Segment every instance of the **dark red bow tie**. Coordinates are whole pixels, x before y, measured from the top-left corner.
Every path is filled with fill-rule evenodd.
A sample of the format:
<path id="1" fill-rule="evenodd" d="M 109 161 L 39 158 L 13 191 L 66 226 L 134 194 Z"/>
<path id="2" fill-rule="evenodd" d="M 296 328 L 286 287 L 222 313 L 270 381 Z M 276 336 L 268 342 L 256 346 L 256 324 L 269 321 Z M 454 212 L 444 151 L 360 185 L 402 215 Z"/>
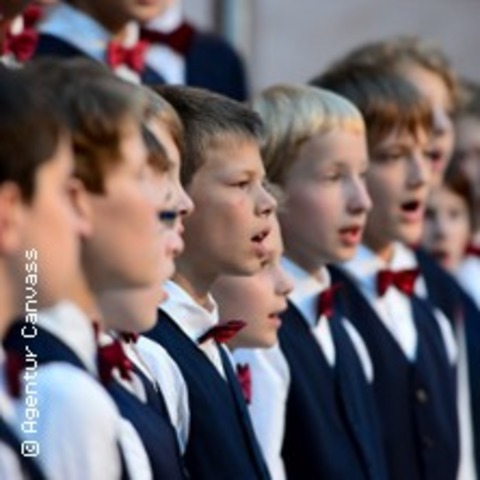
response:
<path id="1" fill-rule="evenodd" d="M 251 404 L 252 394 L 252 387 L 250 366 L 247 364 L 238 364 L 236 368 L 236 372 L 239 383 L 244 397 L 247 404 Z"/>
<path id="2" fill-rule="evenodd" d="M 123 331 L 119 333 L 121 339 L 123 340 L 127 343 L 136 343 L 139 337 L 139 334 L 134 332 L 131 332 Z"/>
<path id="3" fill-rule="evenodd" d="M 320 293 L 318 297 L 317 304 L 317 320 L 322 316 L 324 316 L 331 320 L 334 312 L 334 306 L 335 294 L 337 290 L 341 287 L 341 283 L 335 283 L 325 290 Z"/>
<path id="4" fill-rule="evenodd" d="M 131 374 L 133 366 L 132 363 L 126 355 L 120 341 L 117 339 L 107 345 L 98 347 L 97 355 L 97 360 L 99 371 L 100 380 L 105 384 L 108 384 L 112 379 L 114 369 L 118 369 L 119 372 L 122 378 L 126 380 L 131 380 Z"/>
<path id="5" fill-rule="evenodd" d="M 415 282 L 419 274 L 418 269 L 406 269 L 398 271 L 384 270 L 378 272 L 377 281 L 377 292 L 381 297 L 385 294 L 389 287 L 393 286 L 403 293 L 409 296 L 413 295 Z"/>
<path id="6" fill-rule="evenodd" d="M 148 44 L 145 42 L 141 41 L 132 47 L 128 48 L 123 46 L 117 42 L 112 41 L 107 45 L 106 59 L 108 64 L 114 69 L 122 65 L 125 65 L 135 72 L 140 73 L 144 70 L 145 64 L 145 55 Z"/>
<path id="7" fill-rule="evenodd" d="M 159 44 L 167 46 L 180 55 L 185 56 L 189 49 L 195 32 L 193 26 L 185 22 L 184 22 L 175 30 L 169 33 L 165 33 L 153 30 L 150 30 L 145 28 L 141 30 L 141 38 L 151 44 Z"/>
<path id="8" fill-rule="evenodd" d="M 480 257 L 480 246 L 479 246 L 472 244 L 468 244 L 465 250 L 465 254 L 468 255 L 473 256 Z"/>
<path id="9" fill-rule="evenodd" d="M 210 339 L 212 339 L 219 343 L 223 343 L 227 342 L 235 336 L 240 330 L 246 326 L 246 322 L 238 320 L 234 320 L 226 322 L 217 325 L 211 328 L 206 332 L 198 338 L 197 343 L 200 344 Z"/>
<path id="10" fill-rule="evenodd" d="M 25 367 L 25 358 L 21 355 L 15 351 L 11 351 L 7 350 L 6 352 L 5 373 L 8 390 L 12 397 L 16 398 L 20 398 L 21 394 L 21 375 Z"/>
<path id="11" fill-rule="evenodd" d="M 10 34 L 9 32 L 3 42 L 2 53 L 4 55 L 10 54 L 19 62 L 26 62 L 32 57 L 35 51 L 38 39 L 38 33 L 31 29 L 27 29 L 17 35 Z"/>
<path id="12" fill-rule="evenodd" d="M 27 29 L 35 27 L 42 17 L 44 11 L 44 7 L 34 4 L 30 4 L 22 13 L 24 24 L 24 28 Z"/>

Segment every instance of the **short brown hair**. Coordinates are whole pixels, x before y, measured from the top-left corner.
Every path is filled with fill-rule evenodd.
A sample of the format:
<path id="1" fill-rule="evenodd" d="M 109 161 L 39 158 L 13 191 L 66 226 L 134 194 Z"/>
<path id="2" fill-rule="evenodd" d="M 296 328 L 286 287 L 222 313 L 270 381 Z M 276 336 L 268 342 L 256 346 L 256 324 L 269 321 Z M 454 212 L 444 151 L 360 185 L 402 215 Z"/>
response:
<path id="1" fill-rule="evenodd" d="M 158 86 L 154 90 L 174 107 L 181 119 L 185 129 L 185 149 L 181 169 L 181 177 L 183 185 L 188 185 L 196 172 L 206 161 L 213 146 L 219 141 L 230 139 L 261 141 L 262 123 L 258 115 L 245 105 L 221 95 L 197 88 L 174 86 Z"/>
<path id="2" fill-rule="evenodd" d="M 147 108 L 145 116 L 145 126 L 148 130 L 150 122 L 155 122 L 167 129 L 173 140 L 179 152 L 181 158 L 183 158 L 185 149 L 184 130 L 182 122 L 179 116 L 175 110 L 161 95 L 156 92 L 155 87 L 149 88 L 145 87 L 145 92 L 147 100 Z"/>
<path id="3" fill-rule="evenodd" d="M 35 78 L 23 71 L 9 71 L 3 68 L 0 71 L 0 184 L 7 182 L 12 182 L 18 185 L 24 201 L 29 203 L 33 200 L 35 193 L 35 180 L 38 169 L 52 158 L 57 149 L 62 136 L 67 134 L 68 130 L 65 125 L 65 120 L 57 109 L 47 101 L 41 94 Z"/>
<path id="4" fill-rule="evenodd" d="M 450 95 L 452 109 L 456 109 L 459 99 L 459 83 L 455 72 L 452 67 L 448 58 L 438 45 L 416 36 L 399 36 L 365 44 L 351 51 L 337 63 L 343 64 L 347 63 L 362 66 L 378 66 L 397 73 L 401 75 L 402 67 L 413 64 L 417 65 L 438 75 L 444 83 Z M 336 68 L 336 64 L 331 68 Z"/>
<path id="5" fill-rule="evenodd" d="M 109 169 L 121 160 L 120 143 L 126 122 L 132 120 L 140 127 L 146 107 L 146 100 L 141 88 L 123 81 L 115 76 L 100 64 L 81 58 L 67 60 L 45 59 L 39 60 L 25 67 L 40 79 L 46 92 L 60 104 L 66 114 L 72 135 L 75 158 L 75 174 L 85 185 L 88 190 L 95 193 L 104 193 L 104 178 Z"/>
<path id="6" fill-rule="evenodd" d="M 388 73 L 385 69 L 373 66 L 362 66 L 347 64 L 332 69 L 312 80 L 311 84 L 331 90 L 345 97 L 355 104 L 362 114 L 366 123 L 368 144 L 370 151 L 374 150 L 380 142 L 395 130 L 406 131 L 416 136 L 419 129 L 423 129 L 428 133 L 432 132 L 433 124 L 432 111 L 427 101 L 423 99 L 412 85 L 396 74 Z"/>

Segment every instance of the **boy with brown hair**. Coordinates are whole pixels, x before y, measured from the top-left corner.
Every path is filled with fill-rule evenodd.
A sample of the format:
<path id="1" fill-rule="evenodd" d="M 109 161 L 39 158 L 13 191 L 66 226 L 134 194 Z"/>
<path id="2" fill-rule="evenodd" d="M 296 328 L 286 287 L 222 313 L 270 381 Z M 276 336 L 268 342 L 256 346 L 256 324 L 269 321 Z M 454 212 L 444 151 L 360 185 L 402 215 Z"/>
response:
<path id="1" fill-rule="evenodd" d="M 442 313 L 420 298 L 425 288 L 424 271 L 420 271 L 415 253 L 410 246 L 418 244 L 422 233 L 425 206 L 431 174 L 427 154 L 433 119 L 430 106 L 409 83 L 379 67 L 361 67 L 347 62 L 312 80 L 314 85 L 332 90 L 346 97 L 358 107 L 365 119 L 371 163 L 365 180 L 374 203 L 367 221 L 363 243 L 352 260 L 343 264 L 347 271 L 337 270 L 334 277 L 345 284 L 340 299 L 343 309 L 360 332 L 366 343 L 375 368 L 374 388 L 380 416 L 390 479 L 455 479 L 458 471 L 459 447 L 455 376 L 456 347 L 451 324 Z"/>
<path id="2" fill-rule="evenodd" d="M 176 110 L 182 120 L 186 131 L 185 150 L 181 168 L 181 179 L 196 208 L 185 221 L 185 251 L 178 257 L 177 270 L 172 281 L 167 284 L 168 299 L 160 307 L 158 323 L 147 335 L 164 346 L 180 368 L 188 387 L 191 420 L 185 455 L 186 465 L 192 477 L 200 479 L 225 478 L 242 480 L 247 479 L 267 479 L 269 475 L 254 435 L 243 396 L 226 352 L 217 342 L 228 338 L 227 333 L 235 332 L 243 323 L 237 322 L 219 325 L 217 304 L 210 294 L 211 285 L 222 274 L 249 275 L 259 270 L 265 251 L 264 239 L 271 231 L 271 218 L 277 203 L 263 187 L 265 175 L 259 152 L 261 122 L 256 114 L 243 105 L 216 94 L 192 88 L 167 86 L 156 89 Z"/>

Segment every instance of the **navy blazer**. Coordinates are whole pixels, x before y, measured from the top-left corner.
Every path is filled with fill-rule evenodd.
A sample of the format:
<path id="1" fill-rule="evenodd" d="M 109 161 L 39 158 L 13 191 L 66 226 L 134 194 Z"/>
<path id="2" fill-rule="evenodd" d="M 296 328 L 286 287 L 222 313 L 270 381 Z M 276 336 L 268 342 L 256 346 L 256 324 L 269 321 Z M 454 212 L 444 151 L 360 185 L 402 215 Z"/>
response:
<path id="1" fill-rule="evenodd" d="M 239 101 L 245 101 L 248 96 L 248 90 L 245 69 L 242 59 L 229 43 L 219 36 L 194 29 L 192 41 L 185 57 L 186 65 L 186 85 L 205 88 L 232 98 Z"/>

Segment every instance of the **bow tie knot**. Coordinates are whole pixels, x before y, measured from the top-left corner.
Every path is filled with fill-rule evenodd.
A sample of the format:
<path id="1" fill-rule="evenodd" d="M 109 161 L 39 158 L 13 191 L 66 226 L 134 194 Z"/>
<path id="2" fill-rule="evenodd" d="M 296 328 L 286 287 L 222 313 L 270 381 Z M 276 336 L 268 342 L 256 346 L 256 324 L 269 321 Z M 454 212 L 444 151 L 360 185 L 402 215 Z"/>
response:
<path id="1" fill-rule="evenodd" d="M 252 399 L 252 389 L 251 372 L 249 364 L 237 364 L 236 371 L 237 378 L 239 382 L 243 395 L 247 404 L 250 404 Z"/>
<path id="2" fill-rule="evenodd" d="M 122 65 L 126 65 L 132 70 L 140 74 L 143 70 L 145 66 L 145 55 L 148 45 L 146 42 L 141 41 L 132 47 L 125 47 L 117 42 L 113 41 L 108 44 L 106 55 L 108 64 L 114 69 Z"/>
<path id="3" fill-rule="evenodd" d="M 341 283 L 335 283 L 328 288 L 321 292 L 318 297 L 317 304 L 317 319 L 323 316 L 329 319 L 333 317 L 335 305 L 335 294 L 340 287 L 341 287 Z"/>
<path id="4" fill-rule="evenodd" d="M 35 51 L 38 39 L 38 33 L 31 29 L 27 29 L 16 35 L 8 33 L 5 38 L 3 44 L 3 55 L 11 55 L 19 62 L 25 62 L 31 58 Z"/>
<path id="5" fill-rule="evenodd" d="M 238 320 L 232 320 L 217 325 L 211 328 L 206 332 L 198 338 L 197 343 L 200 344 L 210 339 L 212 339 L 219 343 L 226 343 L 236 335 L 240 330 L 246 326 L 246 322 Z"/>
<path id="6" fill-rule="evenodd" d="M 383 296 L 389 288 L 393 286 L 403 293 L 408 296 L 413 296 L 415 283 L 419 273 L 418 269 L 414 269 L 408 269 L 396 271 L 388 270 L 383 270 L 378 272 L 377 281 L 377 291 L 380 296 Z"/>
<path id="7" fill-rule="evenodd" d="M 123 379 L 128 380 L 132 379 L 131 371 L 132 372 L 133 365 L 123 349 L 121 342 L 117 338 L 113 342 L 107 345 L 98 347 L 97 358 L 100 379 L 104 384 L 108 384 L 112 379 L 114 370 L 117 369 Z"/>

